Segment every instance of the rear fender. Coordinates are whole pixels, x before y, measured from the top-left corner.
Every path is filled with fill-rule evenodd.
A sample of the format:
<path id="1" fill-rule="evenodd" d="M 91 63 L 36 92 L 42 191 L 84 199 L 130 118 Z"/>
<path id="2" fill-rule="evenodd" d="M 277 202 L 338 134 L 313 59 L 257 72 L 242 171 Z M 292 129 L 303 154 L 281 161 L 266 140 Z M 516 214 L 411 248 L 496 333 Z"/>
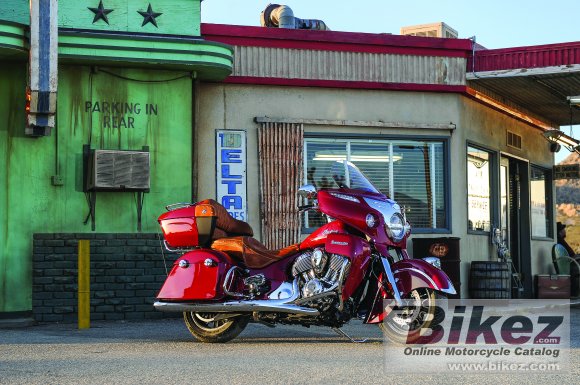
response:
<path id="1" fill-rule="evenodd" d="M 198 249 L 187 253 L 177 259 L 157 296 L 157 299 L 171 301 L 198 300 L 218 300 L 224 297 L 223 283 L 226 273 L 234 265 L 229 256 L 219 251 L 204 249 Z"/>

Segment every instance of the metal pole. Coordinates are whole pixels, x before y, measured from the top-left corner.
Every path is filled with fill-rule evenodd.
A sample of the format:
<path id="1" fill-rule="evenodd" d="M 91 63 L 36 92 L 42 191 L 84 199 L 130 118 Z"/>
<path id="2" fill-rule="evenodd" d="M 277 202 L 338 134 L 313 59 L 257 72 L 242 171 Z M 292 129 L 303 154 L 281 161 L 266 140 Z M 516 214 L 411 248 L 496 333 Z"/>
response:
<path id="1" fill-rule="evenodd" d="M 78 245 L 78 329 L 86 329 L 90 328 L 90 240 L 79 240 Z"/>

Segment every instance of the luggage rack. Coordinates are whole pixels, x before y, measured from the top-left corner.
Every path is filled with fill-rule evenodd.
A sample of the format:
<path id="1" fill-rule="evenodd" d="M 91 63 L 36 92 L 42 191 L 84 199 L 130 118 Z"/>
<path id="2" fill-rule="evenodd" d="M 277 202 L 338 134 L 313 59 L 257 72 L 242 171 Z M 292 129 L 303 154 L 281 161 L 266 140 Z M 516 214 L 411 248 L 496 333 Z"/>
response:
<path id="1" fill-rule="evenodd" d="M 187 203 L 184 202 L 180 203 L 176 203 L 165 206 L 167 211 L 172 211 L 183 208 L 190 207 L 195 205 L 195 203 Z"/>

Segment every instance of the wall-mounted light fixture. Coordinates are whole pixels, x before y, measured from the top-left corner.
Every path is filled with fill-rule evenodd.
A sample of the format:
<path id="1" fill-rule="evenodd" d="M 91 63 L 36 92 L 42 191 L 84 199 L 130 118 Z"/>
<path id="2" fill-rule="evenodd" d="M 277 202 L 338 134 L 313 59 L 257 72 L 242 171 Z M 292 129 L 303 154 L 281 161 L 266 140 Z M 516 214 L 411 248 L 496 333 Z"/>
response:
<path id="1" fill-rule="evenodd" d="M 576 96 L 568 96 L 567 99 L 570 105 L 580 105 L 580 95 Z"/>
<path id="2" fill-rule="evenodd" d="M 571 152 L 577 151 L 580 155 L 580 141 L 566 134 L 559 130 L 555 129 L 547 129 L 543 134 L 546 139 L 551 143 L 551 148 L 552 152 L 556 152 L 559 150 L 559 146 L 563 146 Z"/>

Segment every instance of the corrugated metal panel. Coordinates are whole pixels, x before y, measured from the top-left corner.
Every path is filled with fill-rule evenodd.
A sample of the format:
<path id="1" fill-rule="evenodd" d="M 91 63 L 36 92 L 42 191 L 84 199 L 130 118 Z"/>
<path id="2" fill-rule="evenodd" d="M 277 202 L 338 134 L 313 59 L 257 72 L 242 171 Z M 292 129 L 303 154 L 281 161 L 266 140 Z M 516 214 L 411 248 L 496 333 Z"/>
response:
<path id="1" fill-rule="evenodd" d="M 453 57 L 385 54 L 336 51 L 301 50 L 281 48 L 235 46 L 233 76 L 297 79 L 399 83 L 455 85 L 465 85 L 465 77 L 466 59 Z"/>
<path id="2" fill-rule="evenodd" d="M 523 68 L 534 68 L 580 64 L 580 42 L 560 44 L 502 49 L 477 51 L 475 61 L 475 69 L 477 72 Z M 468 66 L 471 68 L 471 61 Z"/>
<path id="3" fill-rule="evenodd" d="M 300 223 L 298 209 L 299 199 L 297 193 L 299 186 L 303 180 L 302 171 L 303 141 L 303 125 L 291 123 L 262 123 L 258 129 L 260 182 L 261 194 L 261 213 L 262 241 L 269 249 L 278 249 L 299 242 L 300 236 Z"/>

